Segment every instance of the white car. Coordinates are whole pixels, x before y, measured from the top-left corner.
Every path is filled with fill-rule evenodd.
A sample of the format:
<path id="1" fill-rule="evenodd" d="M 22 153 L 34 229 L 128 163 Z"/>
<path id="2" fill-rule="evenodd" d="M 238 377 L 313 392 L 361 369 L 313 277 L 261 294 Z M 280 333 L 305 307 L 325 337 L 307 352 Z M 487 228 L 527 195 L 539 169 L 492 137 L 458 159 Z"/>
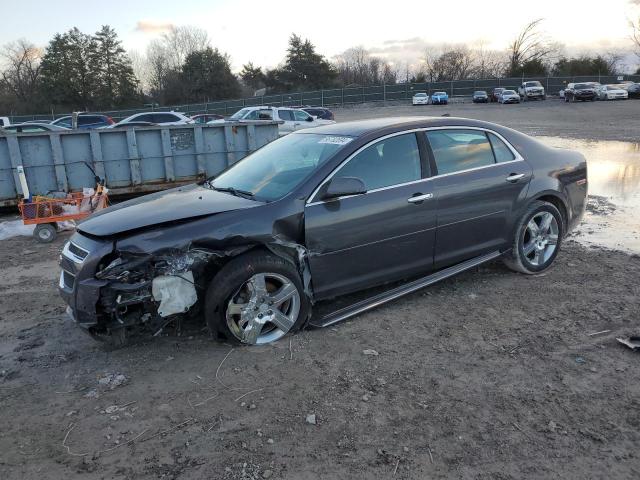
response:
<path id="1" fill-rule="evenodd" d="M 421 92 L 417 92 L 412 98 L 412 105 L 427 105 L 429 100 L 429 97 L 427 93 Z"/>
<path id="2" fill-rule="evenodd" d="M 10 121 L 8 117 L 1 117 L 0 115 L 0 127 L 8 126 L 10 125 Z"/>
<path id="3" fill-rule="evenodd" d="M 520 96 L 516 91 L 512 90 L 503 90 L 500 94 L 499 99 L 499 103 L 503 104 L 516 103 L 520 103 Z"/>
<path id="4" fill-rule="evenodd" d="M 170 112 L 146 112 L 135 114 L 122 120 L 115 124 L 106 128 L 114 128 L 126 126 L 130 123 L 140 124 L 138 123 L 143 122 L 150 124 L 175 125 L 191 124 L 195 121 L 181 113 L 172 111 Z"/>
<path id="5" fill-rule="evenodd" d="M 234 114 L 227 119 L 210 121 L 209 124 L 214 124 L 228 122 L 237 122 L 261 120 L 279 121 L 283 122 L 279 126 L 279 135 L 281 136 L 298 130 L 336 123 L 332 120 L 319 119 L 300 109 L 284 107 L 256 106 L 254 107 L 245 107 Z"/>
<path id="6" fill-rule="evenodd" d="M 617 85 L 602 85 L 596 88 L 596 92 L 599 100 L 604 100 L 628 99 L 628 91 L 624 89 Z"/>

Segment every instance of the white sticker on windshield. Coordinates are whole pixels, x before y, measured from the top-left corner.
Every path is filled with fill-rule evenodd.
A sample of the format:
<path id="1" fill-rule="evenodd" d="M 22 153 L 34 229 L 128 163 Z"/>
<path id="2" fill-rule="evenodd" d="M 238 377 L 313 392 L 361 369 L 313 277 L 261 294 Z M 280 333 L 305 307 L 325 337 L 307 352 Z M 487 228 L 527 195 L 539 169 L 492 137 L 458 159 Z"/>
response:
<path id="1" fill-rule="evenodd" d="M 334 136 L 325 136 L 317 142 L 320 144 L 328 144 L 341 145 L 345 145 L 352 141 L 354 139 L 350 137 Z"/>

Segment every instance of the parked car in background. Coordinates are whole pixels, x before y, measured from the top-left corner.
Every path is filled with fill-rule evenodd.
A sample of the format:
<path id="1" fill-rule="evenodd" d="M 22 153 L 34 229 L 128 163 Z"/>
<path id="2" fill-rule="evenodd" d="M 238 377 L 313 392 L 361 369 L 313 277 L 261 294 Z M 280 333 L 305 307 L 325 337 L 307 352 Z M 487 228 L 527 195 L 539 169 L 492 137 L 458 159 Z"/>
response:
<path id="1" fill-rule="evenodd" d="M 418 92 L 413 95 L 412 100 L 412 105 L 427 105 L 429 102 L 429 97 L 427 93 L 423 92 Z"/>
<path id="2" fill-rule="evenodd" d="M 332 111 L 327 108 L 323 107 L 305 106 L 300 107 L 300 109 L 317 118 L 323 120 L 334 120 L 334 115 Z"/>
<path id="3" fill-rule="evenodd" d="M 0 127 L 2 127 L 10 125 L 10 121 L 8 117 L 0 117 Z"/>
<path id="4" fill-rule="evenodd" d="M 618 85 L 601 85 L 596 88 L 597 98 L 600 100 L 605 100 L 628 99 L 628 91 Z"/>
<path id="5" fill-rule="evenodd" d="M 132 115 L 113 125 L 113 127 L 121 127 L 133 122 L 142 122 L 154 124 L 171 125 L 175 125 L 192 124 L 194 121 L 182 113 L 170 111 L 172 112 L 145 112 Z"/>
<path id="6" fill-rule="evenodd" d="M 636 99 L 640 99 L 640 83 L 631 83 L 633 84 L 628 84 L 624 86 L 624 87 L 628 93 L 628 98 Z"/>
<path id="7" fill-rule="evenodd" d="M 136 120 L 122 124 L 118 123 L 104 128 L 125 128 L 142 127 L 146 127 L 157 126 L 157 124 L 151 122 L 139 121 L 134 121 Z"/>
<path id="8" fill-rule="evenodd" d="M 115 123 L 111 117 L 101 114 L 79 114 L 77 121 L 77 129 L 90 129 L 107 127 Z M 72 129 L 72 116 L 64 116 L 51 122 L 51 124 L 69 129 Z"/>
<path id="9" fill-rule="evenodd" d="M 447 93 L 443 91 L 438 91 L 440 92 L 434 92 L 431 96 L 431 104 L 434 105 L 440 105 L 444 104 L 444 105 L 448 104 L 449 97 Z"/>
<path id="10" fill-rule="evenodd" d="M 269 344 L 306 325 L 328 326 L 443 279 L 501 257 L 509 268 L 524 274 L 540 274 L 552 265 L 567 234 L 579 223 L 586 207 L 587 169 L 585 158 L 577 152 L 549 147 L 531 137 L 496 124 L 463 118 L 434 117 L 410 119 L 381 118 L 336 124 L 297 132 L 276 140 L 240 160 L 219 175 L 202 182 L 144 196 L 104 209 L 81 222 L 61 253 L 59 289 L 73 321 L 93 335 L 116 338 L 122 344 L 131 331 L 143 328 L 153 332 L 169 321 L 196 311 L 215 337 L 246 345 Z M 320 318 L 311 303 L 406 279 L 414 280 Z"/>
<path id="11" fill-rule="evenodd" d="M 255 106 L 253 107 L 245 107 L 224 120 L 215 120 L 208 123 L 238 122 L 262 120 L 279 121 L 283 122 L 279 126 L 279 134 L 282 136 L 298 130 L 317 127 L 321 125 L 326 125 L 335 123 L 335 121 L 316 118 L 303 110 L 287 107 Z"/>
<path id="12" fill-rule="evenodd" d="M 518 90 L 519 95 L 524 101 L 533 100 L 546 100 L 546 95 L 543 85 L 538 81 L 527 81 L 522 83 Z"/>
<path id="13" fill-rule="evenodd" d="M 501 93 L 506 89 L 501 87 L 497 87 L 495 88 L 494 88 L 490 96 L 490 101 L 493 102 L 499 102 L 499 98 Z"/>
<path id="14" fill-rule="evenodd" d="M 475 91 L 472 96 L 472 102 L 475 103 L 486 103 L 489 101 L 489 97 L 486 91 Z"/>
<path id="15" fill-rule="evenodd" d="M 32 120 L 21 122 L 23 124 L 29 124 L 33 123 L 38 124 L 50 124 L 54 121 L 52 120 L 48 120 L 44 119 L 46 120 Z"/>
<path id="16" fill-rule="evenodd" d="M 191 119 L 197 124 L 204 124 L 214 120 L 224 119 L 224 115 L 212 114 L 199 114 L 191 116 Z"/>
<path id="17" fill-rule="evenodd" d="M 12 124 L 1 128 L 6 132 L 21 133 L 36 133 L 40 132 L 63 131 L 68 131 L 69 129 L 61 126 L 43 123 L 42 124 L 36 123 L 24 123 L 20 124 Z"/>
<path id="18" fill-rule="evenodd" d="M 576 83 L 574 84 L 569 84 L 572 88 L 566 88 L 564 94 L 564 98 L 565 102 L 587 101 L 595 101 L 597 96 L 596 90 L 591 84 L 585 83 Z"/>
<path id="19" fill-rule="evenodd" d="M 504 104 L 520 103 L 520 96 L 517 92 L 513 90 L 509 90 L 505 89 L 500 94 L 499 99 L 499 103 Z"/>

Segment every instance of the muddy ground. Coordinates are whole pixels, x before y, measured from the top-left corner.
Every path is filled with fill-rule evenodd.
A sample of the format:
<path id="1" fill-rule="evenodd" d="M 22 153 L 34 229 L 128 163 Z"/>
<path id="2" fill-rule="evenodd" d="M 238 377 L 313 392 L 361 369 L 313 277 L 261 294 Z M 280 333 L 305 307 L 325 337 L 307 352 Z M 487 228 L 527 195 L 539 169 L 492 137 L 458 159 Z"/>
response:
<path id="1" fill-rule="evenodd" d="M 0 479 L 328 479 L 362 478 L 435 479 L 640 479 L 640 355 L 616 343 L 615 337 L 639 333 L 640 256 L 579 245 L 569 238 L 551 270 L 538 276 L 519 275 L 494 262 L 328 329 L 304 331 L 267 347 L 236 348 L 212 341 L 197 321 L 184 325 L 179 337 L 172 331 L 115 351 L 87 337 L 67 320 L 56 290 L 58 253 L 69 234 L 64 232 L 53 245 L 41 245 L 25 237 L 0 241 Z M 592 205 L 592 215 L 606 214 Z M 604 103 L 584 107 L 610 108 Z"/>

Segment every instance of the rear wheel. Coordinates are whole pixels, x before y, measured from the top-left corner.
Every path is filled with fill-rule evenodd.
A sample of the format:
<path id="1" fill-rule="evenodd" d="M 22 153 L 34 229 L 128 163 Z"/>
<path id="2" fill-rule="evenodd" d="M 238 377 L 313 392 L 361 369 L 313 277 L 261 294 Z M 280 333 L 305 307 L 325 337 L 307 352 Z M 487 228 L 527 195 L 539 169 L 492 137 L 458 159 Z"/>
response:
<path id="1" fill-rule="evenodd" d="M 282 258 L 262 252 L 256 252 L 238 257 L 224 266 L 208 286 L 205 304 L 205 316 L 210 332 L 222 335 L 234 343 L 252 344 L 264 344 L 274 342 L 300 327 L 308 316 L 309 306 L 296 266 Z"/>
<path id="2" fill-rule="evenodd" d="M 535 201 L 527 210 L 519 221 L 515 230 L 511 253 L 504 260 L 506 265 L 512 270 L 527 274 L 533 274 L 541 272 L 550 267 L 559 252 L 561 242 L 564 232 L 564 226 L 562 216 L 556 207 L 549 202 Z"/>

